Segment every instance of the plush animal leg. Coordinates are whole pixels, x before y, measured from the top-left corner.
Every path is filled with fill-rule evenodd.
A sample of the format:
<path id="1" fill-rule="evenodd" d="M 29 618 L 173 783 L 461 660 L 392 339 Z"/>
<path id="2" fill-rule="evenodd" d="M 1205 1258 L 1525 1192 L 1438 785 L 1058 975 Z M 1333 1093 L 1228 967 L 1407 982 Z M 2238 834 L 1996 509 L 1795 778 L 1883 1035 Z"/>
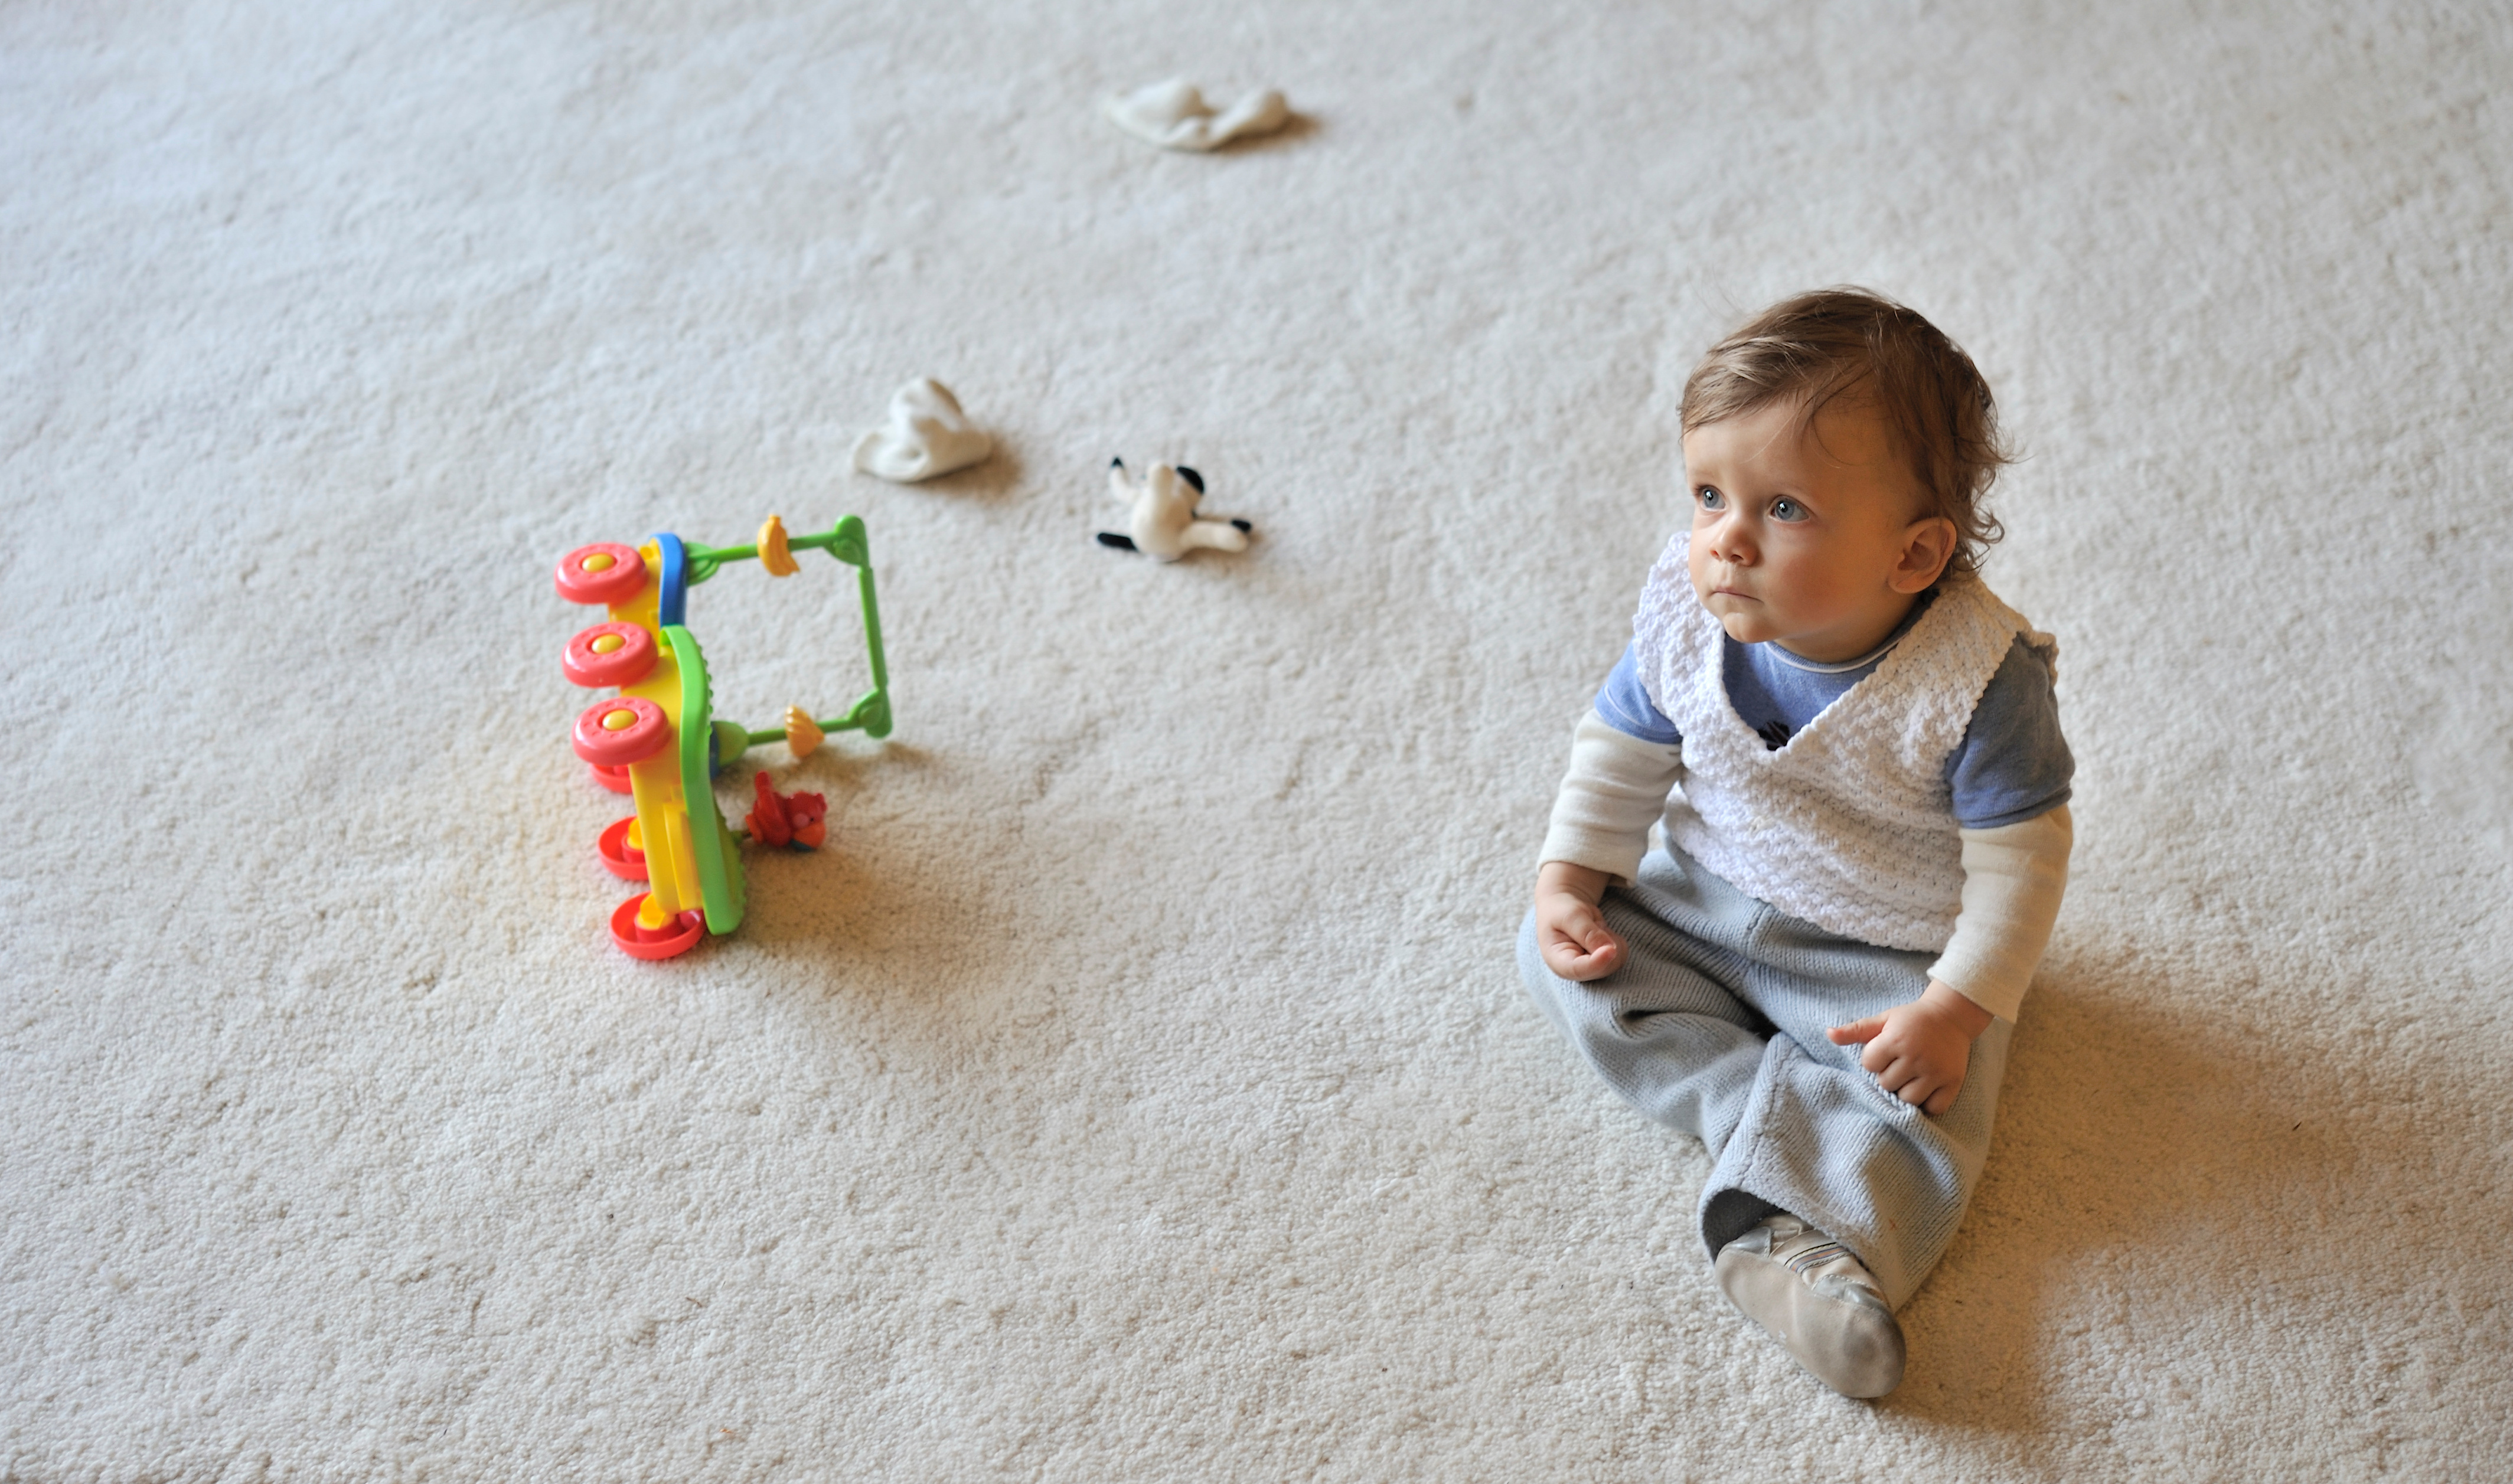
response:
<path id="1" fill-rule="evenodd" d="M 1235 553 L 1245 551 L 1248 544 L 1247 533 L 1238 523 L 1202 520 L 1195 520 L 1181 532 L 1184 547 L 1213 549 Z"/>
<path id="2" fill-rule="evenodd" d="M 1107 478 L 1111 495 L 1128 506 L 1131 511 L 1137 501 L 1139 490 L 1123 464 L 1122 457 L 1114 457 L 1110 462 Z M 1100 545 L 1118 550 L 1138 551 L 1137 544 L 1130 534 L 1100 530 L 1095 537 Z"/>

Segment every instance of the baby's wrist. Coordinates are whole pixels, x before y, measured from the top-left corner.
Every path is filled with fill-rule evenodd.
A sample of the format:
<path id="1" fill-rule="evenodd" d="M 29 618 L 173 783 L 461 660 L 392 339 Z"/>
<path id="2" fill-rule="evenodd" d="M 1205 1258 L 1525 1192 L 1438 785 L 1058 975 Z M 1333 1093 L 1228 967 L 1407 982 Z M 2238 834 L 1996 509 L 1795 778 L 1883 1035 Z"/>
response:
<path id="1" fill-rule="evenodd" d="M 1559 892 L 1569 894 L 1593 907 L 1600 902 L 1605 889 L 1614 879 L 1607 873 L 1568 861 L 1552 860 L 1540 864 L 1536 889 L 1538 896 Z"/>
<path id="2" fill-rule="evenodd" d="M 1951 1024 L 1969 1038 L 1975 1038 L 1986 1030 L 1996 1017 L 1956 989 L 1939 981 L 1931 980 L 1919 1002 Z"/>

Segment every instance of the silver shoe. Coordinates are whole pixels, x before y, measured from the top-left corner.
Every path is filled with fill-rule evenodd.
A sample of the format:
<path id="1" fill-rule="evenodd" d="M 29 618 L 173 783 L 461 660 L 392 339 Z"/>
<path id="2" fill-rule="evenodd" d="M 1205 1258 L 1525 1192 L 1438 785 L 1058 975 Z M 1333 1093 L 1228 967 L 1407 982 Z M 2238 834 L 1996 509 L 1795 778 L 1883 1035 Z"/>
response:
<path id="1" fill-rule="evenodd" d="M 1883 1396 L 1898 1386 L 1905 1365 L 1905 1344 L 1899 1327 L 1871 1275 L 1853 1254 L 1822 1232 L 1790 1215 L 1772 1215 L 1719 1251 L 1713 1272 L 1730 1302 L 1773 1335 L 1800 1364 L 1845 1397 L 1867 1398 Z"/>

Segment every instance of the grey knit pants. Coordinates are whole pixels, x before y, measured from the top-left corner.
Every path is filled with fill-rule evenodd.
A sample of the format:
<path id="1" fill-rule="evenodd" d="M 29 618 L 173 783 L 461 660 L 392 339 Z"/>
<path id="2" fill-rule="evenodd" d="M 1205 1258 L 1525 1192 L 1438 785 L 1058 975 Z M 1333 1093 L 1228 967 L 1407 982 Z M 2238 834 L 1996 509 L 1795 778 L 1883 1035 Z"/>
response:
<path id="1" fill-rule="evenodd" d="M 1633 886 L 1609 889 L 1603 915 L 1630 951 L 1624 968 L 1584 985 L 1554 976 L 1540 960 L 1532 914 L 1518 938 L 1520 971 L 1538 1006 L 1607 1083 L 1651 1118 L 1701 1138 L 1714 1163 L 1699 1199 L 1699 1229 L 1710 1255 L 1776 1209 L 1827 1231 L 1864 1262 L 1894 1308 L 1903 1305 L 1942 1256 L 1978 1183 L 2013 1028 L 1998 1020 L 1974 1041 L 1962 1093 L 1943 1116 L 1933 1118 L 1889 1094 L 1857 1064 L 1858 1046 L 1833 1046 L 1823 1031 L 1920 997 L 1935 955 L 1887 949 L 1834 935 L 1741 893 L 1681 851 L 1652 851 Z"/>

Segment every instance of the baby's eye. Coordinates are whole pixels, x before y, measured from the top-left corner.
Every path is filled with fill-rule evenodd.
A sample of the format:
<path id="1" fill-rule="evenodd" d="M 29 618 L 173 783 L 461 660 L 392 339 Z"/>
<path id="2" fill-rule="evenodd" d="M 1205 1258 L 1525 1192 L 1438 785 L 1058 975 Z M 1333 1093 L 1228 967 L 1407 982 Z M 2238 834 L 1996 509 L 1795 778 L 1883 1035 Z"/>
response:
<path id="1" fill-rule="evenodd" d="M 1705 485 L 1697 488 L 1695 493 L 1697 503 L 1702 510 L 1717 511 L 1725 508 L 1725 496 L 1716 488 Z"/>
<path id="2" fill-rule="evenodd" d="M 1809 513 L 1800 503 L 1791 498 L 1783 497 L 1775 501 L 1771 509 L 1773 519 L 1782 522 L 1796 522 L 1806 519 Z"/>

